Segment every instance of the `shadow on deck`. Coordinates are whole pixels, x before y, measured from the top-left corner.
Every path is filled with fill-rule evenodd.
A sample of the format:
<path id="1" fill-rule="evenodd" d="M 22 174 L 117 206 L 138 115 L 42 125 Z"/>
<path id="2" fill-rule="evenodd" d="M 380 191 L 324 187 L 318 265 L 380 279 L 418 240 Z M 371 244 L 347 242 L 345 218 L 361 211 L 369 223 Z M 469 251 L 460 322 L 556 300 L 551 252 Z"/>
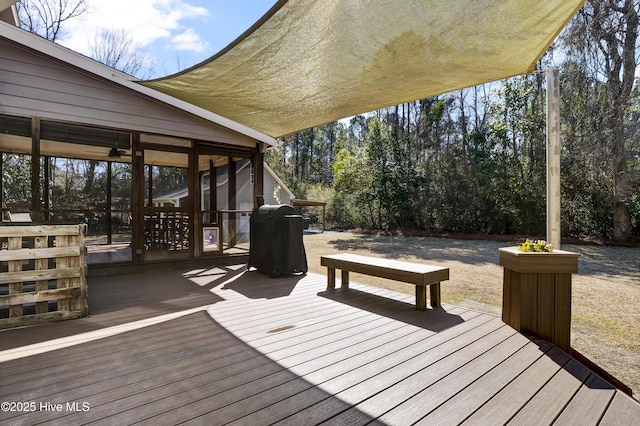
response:
<path id="1" fill-rule="evenodd" d="M 521 336 L 496 317 L 448 305 L 423 312 L 414 310 L 412 296 L 352 283 L 352 289 L 326 292 L 326 277 L 312 274 L 271 279 L 242 265 L 207 267 L 179 263 L 146 267 L 135 273 L 89 279 L 91 318 L 0 332 L 0 402 L 34 402 L 24 412 L 0 411 L 0 422 L 31 424 L 49 421 L 68 424 L 95 422 L 104 424 L 161 423 L 224 424 L 350 424 L 469 424 L 578 422 L 582 424 L 631 424 L 640 414 L 640 406 L 553 345 Z"/>

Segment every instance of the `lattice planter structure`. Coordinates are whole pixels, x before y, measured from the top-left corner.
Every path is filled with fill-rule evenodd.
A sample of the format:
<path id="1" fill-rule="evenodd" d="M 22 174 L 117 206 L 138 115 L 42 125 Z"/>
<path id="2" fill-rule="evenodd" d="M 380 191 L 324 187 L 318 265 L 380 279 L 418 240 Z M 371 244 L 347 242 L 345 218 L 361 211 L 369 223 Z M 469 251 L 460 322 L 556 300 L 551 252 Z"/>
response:
<path id="1" fill-rule="evenodd" d="M 572 273 L 578 273 L 578 258 L 580 254 L 556 249 L 552 253 L 536 252 L 522 252 L 516 247 L 500 248 L 500 264 L 504 267 L 502 320 L 517 330 L 535 334 L 553 343 L 570 354 L 571 302 Z"/>
<path id="2" fill-rule="evenodd" d="M 83 317 L 88 315 L 85 251 L 86 224 L 74 225 L 8 226 L 0 226 L 0 329 Z"/>

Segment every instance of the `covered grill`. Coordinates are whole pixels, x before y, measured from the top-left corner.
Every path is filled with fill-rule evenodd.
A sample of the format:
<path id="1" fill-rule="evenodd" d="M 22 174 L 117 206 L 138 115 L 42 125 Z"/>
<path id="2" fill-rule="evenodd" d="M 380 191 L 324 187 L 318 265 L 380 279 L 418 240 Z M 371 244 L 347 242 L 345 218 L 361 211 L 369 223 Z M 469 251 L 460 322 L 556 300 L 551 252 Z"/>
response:
<path id="1" fill-rule="evenodd" d="M 254 267 L 259 271 L 267 274 L 271 277 L 276 277 L 281 274 L 307 273 L 308 269 L 306 255 L 303 242 L 304 219 L 294 208 L 288 205 L 262 205 L 253 210 L 250 220 L 250 251 L 247 269 Z"/>

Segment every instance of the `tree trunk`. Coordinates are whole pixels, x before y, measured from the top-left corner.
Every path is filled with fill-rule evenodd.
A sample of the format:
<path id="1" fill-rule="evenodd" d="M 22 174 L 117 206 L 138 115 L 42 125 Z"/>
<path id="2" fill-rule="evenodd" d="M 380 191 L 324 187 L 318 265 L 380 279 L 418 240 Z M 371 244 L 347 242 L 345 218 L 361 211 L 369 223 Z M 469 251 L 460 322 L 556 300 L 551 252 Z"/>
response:
<path id="1" fill-rule="evenodd" d="M 628 162 L 626 156 L 624 153 L 616 153 L 614 159 L 613 175 L 614 185 L 613 208 L 613 236 L 614 240 L 623 242 L 628 240 L 631 235 L 631 216 L 628 206 L 628 202 L 630 198 L 631 190 L 631 185 L 630 174 L 628 170 Z M 624 146 L 624 138 L 622 137 L 619 142 Z"/>
<path id="2" fill-rule="evenodd" d="M 622 14 L 621 21 L 627 20 L 624 32 L 624 39 L 621 43 L 622 47 L 621 63 L 622 67 L 622 82 L 617 82 L 620 94 L 615 110 L 616 114 L 612 134 L 614 135 L 613 148 L 614 196 L 613 215 L 614 226 L 612 235 L 616 241 L 627 241 L 631 235 L 631 217 L 628 205 L 632 190 L 628 164 L 628 160 L 631 154 L 627 148 L 627 133 L 625 125 L 625 116 L 628 110 L 629 100 L 635 79 L 636 61 L 635 57 L 639 23 L 638 12 L 633 0 L 626 0 L 623 7 L 613 9 Z M 615 58 L 615 52 L 611 56 Z M 614 68 L 620 70 L 619 66 Z"/>
<path id="3" fill-rule="evenodd" d="M 603 56 L 609 94 L 611 115 L 607 121 L 607 130 L 610 135 L 609 144 L 611 154 L 610 163 L 612 168 L 614 189 L 612 198 L 613 222 L 613 236 L 616 241 L 627 241 L 631 234 L 631 219 L 628 204 L 632 191 L 628 162 L 632 155 L 626 144 L 629 134 L 625 120 L 629 110 L 631 94 L 634 82 L 637 62 L 635 57 L 639 23 L 638 8 L 634 0 L 589 0 L 593 13 L 589 29 L 597 43 L 599 53 Z"/>

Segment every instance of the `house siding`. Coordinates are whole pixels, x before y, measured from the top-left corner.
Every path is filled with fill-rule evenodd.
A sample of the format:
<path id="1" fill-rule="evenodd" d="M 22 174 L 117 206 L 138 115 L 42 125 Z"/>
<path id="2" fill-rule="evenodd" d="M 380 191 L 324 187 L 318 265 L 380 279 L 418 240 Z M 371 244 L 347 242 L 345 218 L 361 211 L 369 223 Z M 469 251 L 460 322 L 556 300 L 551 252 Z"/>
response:
<path id="1" fill-rule="evenodd" d="M 68 65 L 59 62 L 42 54 L 23 49 L 4 39 L 0 39 L 0 113 L 27 117 L 37 116 L 43 119 L 100 126 L 125 130 L 160 134 L 247 147 L 255 147 L 256 140 L 147 97 Z"/>
<path id="2" fill-rule="evenodd" d="M 264 177 L 264 198 L 266 204 L 290 204 L 291 198 L 288 192 L 274 179 L 272 175 L 265 170 Z M 276 194 L 278 198 L 276 200 Z"/>

